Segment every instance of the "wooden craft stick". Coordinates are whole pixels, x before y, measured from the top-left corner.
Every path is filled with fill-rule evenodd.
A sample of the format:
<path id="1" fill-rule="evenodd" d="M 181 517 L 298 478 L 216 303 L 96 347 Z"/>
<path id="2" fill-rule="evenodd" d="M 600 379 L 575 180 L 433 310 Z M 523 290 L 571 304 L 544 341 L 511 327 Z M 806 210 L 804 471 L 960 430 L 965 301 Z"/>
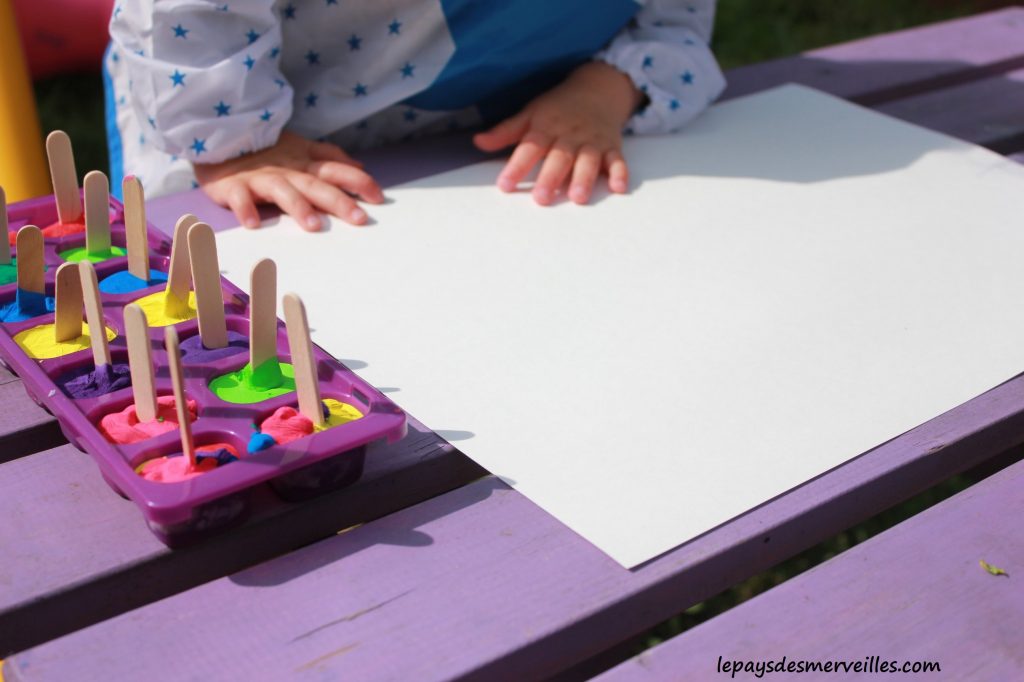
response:
<path id="1" fill-rule="evenodd" d="M 58 129 L 49 134 L 46 140 L 46 146 L 51 178 L 57 207 L 59 223 L 76 223 L 82 220 L 83 212 L 76 171 L 70 139 L 66 133 Z"/>
<path id="2" fill-rule="evenodd" d="M 11 255 L 8 231 L 9 228 L 5 193 L 2 186 L 0 186 L 0 232 L 3 238 L 3 243 L 0 247 L 0 264 L 8 265 L 11 261 Z"/>
<path id="3" fill-rule="evenodd" d="M 128 349 L 129 365 L 136 412 L 139 422 L 147 422 L 157 418 L 157 398 L 147 319 L 144 311 L 139 305 L 132 303 L 124 308 L 125 331 Z"/>
<path id="4" fill-rule="evenodd" d="M 289 344 L 300 413 L 307 417 L 318 427 L 324 424 L 317 370 L 305 307 L 298 295 L 291 292 L 282 297 Z"/>
<path id="5" fill-rule="evenodd" d="M 81 280 L 81 284 L 90 339 L 94 362 L 97 368 L 102 365 L 108 365 L 111 361 L 97 277 L 93 264 L 88 261 L 78 263 Z"/>
<path id="6" fill-rule="evenodd" d="M 122 184 L 126 233 L 126 242 L 129 273 L 146 282 L 150 280 L 149 259 L 144 202 L 144 194 L 141 182 L 134 176 L 126 176 Z"/>
<path id="7" fill-rule="evenodd" d="M 215 237 L 212 229 L 207 223 L 197 222 L 188 229 L 188 249 L 195 294 L 201 340 L 204 347 L 208 349 L 226 348 L 228 342 L 224 312 L 224 305 Z"/>
<path id="8" fill-rule="evenodd" d="M 85 209 L 86 241 L 86 250 L 89 255 L 104 255 L 110 251 L 111 243 L 109 212 L 109 185 L 106 175 L 100 171 L 94 171 L 88 173 L 84 179 Z"/>
<path id="9" fill-rule="evenodd" d="M 19 230 L 16 238 L 17 258 L 17 280 L 19 289 L 44 295 L 44 239 L 40 229 L 32 225 L 26 225 Z"/>
<path id="10" fill-rule="evenodd" d="M 58 268 L 55 278 L 55 340 L 59 343 L 66 342 L 77 338 L 82 335 L 82 325 L 83 293 L 79 269 L 76 263 L 64 263 Z"/>
<path id="11" fill-rule="evenodd" d="M 277 323 L 276 314 L 277 288 L 276 283 L 277 273 L 275 261 L 268 259 L 262 259 L 254 265 L 251 271 L 250 284 L 250 364 L 253 369 L 260 367 L 268 360 L 277 359 Z"/>
<path id="12" fill-rule="evenodd" d="M 189 292 L 191 288 L 191 276 L 187 235 L 191 226 L 198 222 L 197 217 L 188 213 L 180 217 L 176 224 L 173 235 L 170 262 L 168 272 L 167 293 L 184 308 L 187 302 Z M 167 313 L 173 313 L 169 309 Z"/>
<path id="13" fill-rule="evenodd" d="M 173 326 L 167 326 L 165 330 L 165 346 L 167 351 L 174 396 L 184 456 L 188 458 L 190 471 L 196 464 L 196 457 L 184 385 L 178 335 Z"/>

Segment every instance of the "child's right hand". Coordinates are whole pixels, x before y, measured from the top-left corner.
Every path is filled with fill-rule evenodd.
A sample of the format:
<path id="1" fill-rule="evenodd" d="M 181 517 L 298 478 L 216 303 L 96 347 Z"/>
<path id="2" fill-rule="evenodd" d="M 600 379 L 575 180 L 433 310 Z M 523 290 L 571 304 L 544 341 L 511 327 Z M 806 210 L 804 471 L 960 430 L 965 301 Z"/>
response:
<path id="1" fill-rule="evenodd" d="M 317 231 L 323 225 L 317 209 L 355 225 L 365 224 L 368 216 L 351 195 L 373 204 L 384 203 L 381 189 L 371 176 L 362 170 L 362 164 L 348 156 L 341 148 L 329 143 L 312 141 L 283 131 L 276 145 L 264 150 L 216 164 L 194 164 L 196 179 L 209 197 L 220 205 L 230 208 L 244 227 L 255 228 L 261 224 L 255 203 L 273 203 L 309 231 Z"/>

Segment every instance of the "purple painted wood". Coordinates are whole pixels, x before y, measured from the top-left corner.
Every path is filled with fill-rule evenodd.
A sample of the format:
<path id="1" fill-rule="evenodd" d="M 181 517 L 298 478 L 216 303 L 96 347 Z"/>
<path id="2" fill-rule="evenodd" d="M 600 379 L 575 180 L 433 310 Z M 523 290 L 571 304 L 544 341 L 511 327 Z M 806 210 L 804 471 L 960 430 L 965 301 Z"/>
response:
<path id="1" fill-rule="evenodd" d="M 134 506 L 111 491 L 88 456 L 68 445 L 0 465 L 0 556 L 0 657 L 267 559 L 444 492 L 479 477 L 486 473 L 420 424 L 412 420 L 408 437 L 395 446 L 377 447 L 368 454 L 364 477 L 350 488 L 297 504 L 285 504 L 265 488 L 258 490 L 258 513 L 241 527 L 192 547 L 170 551 L 149 532 Z"/>
<path id="2" fill-rule="evenodd" d="M 18 379 L 7 370 L 0 368 L 0 447 L 0 463 L 8 461 L 45 449 L 57 446 L 65 441 L 55 420 L 50 414 L 30 400 Z"/>
<path id="3" fill-rule="evenodd" d="M 516 492 L 488 478 L 235 575 L 199 587 L 11 657 L 6 674 L 20 681 L 118 679 L 281 679 L 305 672 L 323 679 L 533 679 L 555 674 L 636 634 L 655 623 L 960 470 L 1024 441 L 1024 377 L 1020 377 L 758 508 L 633 571 L 626 571 Z M 152 647 L 154 631 L 175 647 Z"/>
<path id="4" fill-rule="evenodd" d="M 873 104 L 905 97 L 909 94 L 929 90 L 940 90 L 954 83 L 977 79 L 1016 68 L 1024 53 L 1024 8 L 1005 9 L 962 19 L 867 38 L 807 52 L 793 56 L 729 70 L 726 98 L 754 92 L 782 82 L 797 82 L 847 98 Z"/>
<path id="5" fill-rule="evenodd" d="M 1012 680 L 1024 678 L 1024 536 L 1024 461 L 1019 463 L 825 563 L 599 676 L 600 681 L 706 679 L 717 677 L 718 656 L 725 661 L 742 660 L 835 660 L 858 661 L 874 654 L 884 660 L 940 662 L 942 679 Z M 980 567 L 979 558 L 1007 571 L 1009 576 L 992 576 Z"/>

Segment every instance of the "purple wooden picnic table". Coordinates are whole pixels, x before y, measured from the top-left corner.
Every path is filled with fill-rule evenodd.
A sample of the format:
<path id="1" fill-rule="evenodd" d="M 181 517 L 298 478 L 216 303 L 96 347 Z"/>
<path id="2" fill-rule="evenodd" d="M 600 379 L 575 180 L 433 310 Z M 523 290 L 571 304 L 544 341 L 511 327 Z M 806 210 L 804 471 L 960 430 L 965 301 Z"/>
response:
<path id="1" fill-rule="evenodd" d="M 440 437 L 416 422 L 407 440 L 369 455 L 367 472 L 356 486 L 308 502 L 291 505 L 269 499 L 245 525 L 195 547 L 170 551 L 150 535 L 132 504 L 110 493 L 87 456 L 61 441 L 55 421 L 25 396 L 16 378 L 0 374 L 0 518 L 0 648 L 6 680 L 25 680 L 500 679 L 577 678 L 604 670 L 621 660 L 619 645 L 676 613 L 970 467 L 992 461 L 1024 441 L 1024 376 L 1010 381 L 631 571 L 623 569 L 536 506 L 474 465 Z M 866 544 L 607 673 L 610 678 L 704 679 L 713 675 L 718 654 L 740 660 L 774 657 L 795 641 L 791 657 L 860 659 L 866 652 L 894 658 L 931 655 L 957 678 L 1018 679 L 1024 672 L 1020 634 L 1020 523 L 1020 464 Z M 727 98 L 794 80 L 1024 160 L 1024 9 L 1009 9 L 956 21 L 890 34 L 731 71 Z M 461 141 L 445 140 L 379 151 L 364 160 L 385 185 L 444 170 L 477 159 Z M 193 212 L 218 226 L 234 224 L 228 215 L 194 192 L 149 202 L 149 219 L 166 230 L 182 212 Z M 983 558 L 1007 570 L 1009 577 L 986 574 L 975 563 Z M 914 647 L 933 638 L 942 650 Z"/>

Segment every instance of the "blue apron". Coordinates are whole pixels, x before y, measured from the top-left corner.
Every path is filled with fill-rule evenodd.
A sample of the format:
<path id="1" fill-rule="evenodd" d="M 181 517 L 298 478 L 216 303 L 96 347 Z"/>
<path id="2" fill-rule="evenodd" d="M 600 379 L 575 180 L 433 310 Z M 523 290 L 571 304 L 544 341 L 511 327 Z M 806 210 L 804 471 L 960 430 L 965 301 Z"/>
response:
<path id="1" fill-rule="evenodd" d="M 534 97 L 551 88 L 602 48 L 630 21 L 641 7 L 632 0 L 440 0 L 455 47 L 455 52 L 436 80 L 424 91 L 406 100 L 407 105 L 428 110 L 456 110 L 476 104 L 485 122 L 494 122 L 513 114 Z"/>

